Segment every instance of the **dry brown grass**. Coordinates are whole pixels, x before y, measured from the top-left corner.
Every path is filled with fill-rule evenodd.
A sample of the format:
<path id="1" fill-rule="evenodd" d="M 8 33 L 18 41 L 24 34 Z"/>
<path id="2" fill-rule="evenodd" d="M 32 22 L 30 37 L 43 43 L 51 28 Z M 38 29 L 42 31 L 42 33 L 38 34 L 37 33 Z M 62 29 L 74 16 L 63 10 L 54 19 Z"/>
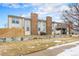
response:
<path id="1" fill-rule="evenodd" d="M 0 55 L 8 55 L 11 56 L 9 55 L 15 56 L 20 55 L 24 55 L 38 51 L 48 48 L 48 47 L 58 45 L 67 43 L 71 42 L 78 41 L 78 37 L 68 37 L 64 38 L 60 38 L 46 39 L 37 39 L 24 42 L 12 42 L 0 43 Z M 62 42 L 53 42 L 57 40 Z"/>
<path id="2" fill-rule="evenodd" d="M 24 30 L 20 28 L 0 28 L 0 38 L 4 38 L 17 37 L 24 36 Z"/>
<path id="3" fill-rule="evenodd" d="M 34 52 L 45 49 L 51 46 L 55 45 L 55 43 L 53 42 L 49 42 L 48 40 L 48 43 L 45 39 L 44 42 L 41 40 L 31 40 L 33 41 L 23 42 L 10 42 L 4 43 L 0 43 L 0 55 L 26 55 L 26 54 Z"/>

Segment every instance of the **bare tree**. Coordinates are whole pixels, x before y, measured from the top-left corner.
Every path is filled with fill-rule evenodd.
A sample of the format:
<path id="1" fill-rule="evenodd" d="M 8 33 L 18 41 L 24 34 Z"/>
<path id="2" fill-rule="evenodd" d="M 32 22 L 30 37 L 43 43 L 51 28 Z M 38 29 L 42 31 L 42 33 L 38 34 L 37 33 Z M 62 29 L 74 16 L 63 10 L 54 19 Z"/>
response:
<path id="1" fill-rule="evenodd" d="M 71 28 L 70 27 L 70 23 L 72 23 L 73 27 L 74 30 L 74 26 L 77 27 L 79 27 L 79 4 L 77 3 L 70 3 L 72 4 L 68 4 L 69 9 L 67 10 L 63 10 L 62 15 L 62 19 L 63 19 L 65 23 L 69 25 L 69 32 L 70 32 Z M 70 34 L 70 33 L 69 33 L 69 34 Z"/>

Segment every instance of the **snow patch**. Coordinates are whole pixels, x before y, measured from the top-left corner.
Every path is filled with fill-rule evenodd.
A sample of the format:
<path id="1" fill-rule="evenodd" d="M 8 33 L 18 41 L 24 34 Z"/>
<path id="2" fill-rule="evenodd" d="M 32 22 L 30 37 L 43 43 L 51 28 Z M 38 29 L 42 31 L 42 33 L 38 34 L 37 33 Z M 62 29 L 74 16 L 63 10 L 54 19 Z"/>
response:
<path id="1" fill-rule="evenodd" d="M 68 49 L 67 49 L 63 52 L 57 55 L 58 56 L 79 56 L 79 45 L 76 45 L 78 46 Z"/>
<path id="2" fill-rule="evenodd" d="M 55 40 L 57 41 L 53 41 L 56 42 L 63 42 L 61 41 Z"/>

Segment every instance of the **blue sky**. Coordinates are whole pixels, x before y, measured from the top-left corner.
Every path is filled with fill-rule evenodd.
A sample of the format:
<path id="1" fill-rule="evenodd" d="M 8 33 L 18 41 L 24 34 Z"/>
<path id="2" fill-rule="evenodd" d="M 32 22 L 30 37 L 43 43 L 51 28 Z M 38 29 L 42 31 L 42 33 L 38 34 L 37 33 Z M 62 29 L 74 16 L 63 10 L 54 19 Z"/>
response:
<path id="1" fill-rule="evenodd" d="M 65 3 L 66 4 L 62 3 L 34 3 L 36 4 L 32 3 L 20 3 L 14 4 L 10 3 L 12 4 L 8 3 L 10 4 L 6 3 L 0 3 L 0 28 L 5 27 L 7 25 L 8 21 L 8 15 L 14 15 L 19 16 L 26 17 L 30 18 L 30 15 L 33 11 L 33 13 L 37 13 L 39 17 L 37 18 L 42 19 L 44 19 L 45 21 L 46 17 L 47 16 L 51 16 L 53 21 L 59 21 L 57 22 L 61 21 L 60 22 L 62 21 L 60 18 L 63 10 L 68 9 L 68 6 L 67 5 L 69 4 Z"/>

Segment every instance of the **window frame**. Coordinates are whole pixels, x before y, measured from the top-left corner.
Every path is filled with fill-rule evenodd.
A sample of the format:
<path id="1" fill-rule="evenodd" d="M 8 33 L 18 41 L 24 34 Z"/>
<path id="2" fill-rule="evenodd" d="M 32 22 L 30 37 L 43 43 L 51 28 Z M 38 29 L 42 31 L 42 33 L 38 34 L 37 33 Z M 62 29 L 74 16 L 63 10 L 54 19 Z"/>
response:
<path id="1" fill-rule="evenodd" d="M 12 21 L 13 24 L 19 24 L 19 20 L 17 18 L 13 18 Z"/>

